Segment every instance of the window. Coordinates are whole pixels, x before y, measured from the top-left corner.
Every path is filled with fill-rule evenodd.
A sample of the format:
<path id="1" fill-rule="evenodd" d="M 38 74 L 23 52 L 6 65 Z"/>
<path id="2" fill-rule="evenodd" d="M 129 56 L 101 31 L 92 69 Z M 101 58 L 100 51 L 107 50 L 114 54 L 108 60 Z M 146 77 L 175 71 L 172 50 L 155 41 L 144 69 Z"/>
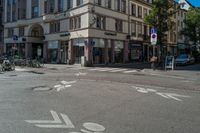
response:
<path id="1" fill-rule="evenodd" d="M 140 6 L 138 6 L 138 18 L 142 18 L 142 7 Z"/>
<path id="2" fill-rule="evenodd" d="M 126 0 L 122 0 L 121 3 L 121 8 L 122 12 L 126 13 Z"/>
<path id="3" fill-rule="evenodd" d="M 60 32 L 60 21 L 56 21 L 58 22 L 51 22 L 50 25 L 50 33 L 55 33 Z"/>
<path id="4" fill-rule="evenodd" d="M 112 7 L 111 8 L 112 4 L 112 0 L 105 0 L 105 5 L 106 7 L 111 9 Z"/>
<path id="5" fill-rule="evenodd" d="M 14 29 L 12 28 L 8 28 L 8 36 L 9 38 L 13 37 L 14 33 Z"/>
<path id="6" fill-rule="evenodd" d="M 101 5 L 101 0 L 95 0 L 95 4 L 100 5 Z"/>
<path id="7" fill-rule="evenodd" d="M 142 23 L 140 22 L 138 22 L 138 37 L 142 37 Z"/>
<path id="8" fill-rule="evenodd" d="M 39 15 L 39 4 L 38 0 L 32 0 L 32 10 L 31 8 L 32 12 L 32 18 L 38 17 Z"/>
<path id="9" fill-rule="evenodd" d="M 19 35 L 20 37 L 24 36 L 24 27 L 20 27 L 19 30 Z"/>
<path id="10" fill-rule="evenodd" d="M 131 6 L 131 14 L 134 16 L 136 16 L 136 6 L 137 5 L 133 4 Z"/>
<path id="11" fill-rule="evenodd" d="M 115 22 L 116 20 L 115 25 L 115 27 L 116 31 L 121 32 L 123 32 L 123 21 L 121 20 L 116 19 Z"/>
<path id="12" fill-rule="evenodd" d="M 50 0 L 49 3 L 49 13 L 53 13 L 55 8 L 55 1 L 54 0 Z"/>
<path id="13" fill-rule="evenodd" d="M 136 36 L 136 21 L 132 20 L 131 25 L 131 34 L 132 36 Z"/>
<path id="14" fill-rule="evenodd" d="M 77 0 L 77 6 L 79 6 L 83 4 L 83 0 Z"/>
<path id="15" fill-rule="evenodd" d="M 143 10 L 143 15 L 144 17 L 148 15 L 147 9 L 145 7 Z"/>
<path id="16" fill-rule="evenodd" d="M 72 0 L 68 0 L 67 3 L 67 9 L 71 9 L 72 7 Z"/>
<path id="17" fill-rule="evenodd" d="M 64 0 L 58 0 L 58 12 L 62 12 L 64 9 L 63 8 L 64 4 Z"/>
<path id="18" fill-rule="evenodd" d="M 120 0 L 115 0 L 115 10 L 120 11 Z"/>
<path id="19" fill-rule="evenodd" d="M 70 30 L 77 29 L 81 28 L 81 16 L 77 16 L 79 17 L 70 18 Z"/>
<path id="20" fill-rule="evenodd" d="M 106 21 L 105 17 L 99 16 L 97 16 L 96 23 L 96 27 L 100 29 L 105 29 L 106 25 L 105 27 L 105 21 L 106 23 L 105 19 Z"/>

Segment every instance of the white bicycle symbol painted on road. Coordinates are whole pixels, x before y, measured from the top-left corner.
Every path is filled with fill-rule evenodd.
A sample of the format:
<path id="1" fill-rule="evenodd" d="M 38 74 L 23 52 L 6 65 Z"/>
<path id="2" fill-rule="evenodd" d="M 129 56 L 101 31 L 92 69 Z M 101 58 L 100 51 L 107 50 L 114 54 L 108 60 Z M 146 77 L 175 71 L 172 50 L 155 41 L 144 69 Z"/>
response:
<path id="1" fill-rule="evenodd" d="M 83 126 L 85 129 L 81 129 L 81 132 L 68 132 L 71 133 L 103 133 L 105 131 L 105 127 L 96 123 L 92 123 L 88 122 L 89 123 L 84 123 Z"/>

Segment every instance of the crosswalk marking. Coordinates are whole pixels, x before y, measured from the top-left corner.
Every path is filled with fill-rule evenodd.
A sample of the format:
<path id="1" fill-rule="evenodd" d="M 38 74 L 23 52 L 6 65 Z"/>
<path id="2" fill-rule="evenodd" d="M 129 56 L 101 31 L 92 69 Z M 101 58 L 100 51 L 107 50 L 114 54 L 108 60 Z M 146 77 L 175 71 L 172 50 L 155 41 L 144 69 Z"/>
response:
<path id="1" fill-rule="evenodd" d="M 117 72 L 126 71 L 128 69 L 119 69 L 117 70 L 113 70 L 109 72 Z"/>
<path id="2" fill-rule="evenodd" d="M 115 73 L 120 72 L 126 74 L 138 72 L 137 70 L 126 69 L 120 68 L 91 68 L 93 69 L 88 69 L 89 71 L 93 71 L 106 72 Z"/>
<path id="3" fill-rule="evenodd" d="M 132 70 L 128 71 L 124 71 L 123 73 L 133 73 L 138 71 L 136 70 Z"/>

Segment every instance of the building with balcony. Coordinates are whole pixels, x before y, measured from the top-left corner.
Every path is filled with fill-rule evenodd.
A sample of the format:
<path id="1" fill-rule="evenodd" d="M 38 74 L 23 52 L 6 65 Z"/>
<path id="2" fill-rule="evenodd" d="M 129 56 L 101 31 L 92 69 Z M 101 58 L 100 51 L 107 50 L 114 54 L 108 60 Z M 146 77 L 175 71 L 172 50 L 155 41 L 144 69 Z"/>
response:
<path id="1" fill-rule="evenodd" d="M 3 17 L 4 19 L 3 15 L 4 17 L 3 12 L 4 10 L 3 9 L 4 1 L 2 0 L 0 0 L 0 56 L 3 52 L 3 28 L 4 30 L 3 23 Z"/>
<path id="2" fill-rule="evenodd" d="M 68 64 L 80 63 L 82 55 L 83 57 L 84 55 L 87 65 L 99 64 L 132 62 L 146 60 L 147 62 L 152 54 L 152 47 L 150 44 L 150 27 L 144 23 L 144 19 L 145 15 L 148 15 L 151 10 L 151 0 L 67 0 L 5 0 L 5 7 L 4 12 L 5 20 L 4 25 L 5 29 L 4 31 L 5 53 L 12 55 L 18 55 L 25 58 L 44 58 L 45 61 L 49 63 L 70 63 Z"/>

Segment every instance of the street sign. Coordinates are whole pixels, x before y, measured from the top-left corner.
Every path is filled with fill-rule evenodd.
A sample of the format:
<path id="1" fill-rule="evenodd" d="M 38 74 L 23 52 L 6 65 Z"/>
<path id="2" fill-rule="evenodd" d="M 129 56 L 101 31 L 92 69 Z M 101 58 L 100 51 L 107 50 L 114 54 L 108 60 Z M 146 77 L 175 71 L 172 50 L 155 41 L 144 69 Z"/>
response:
<path id="1" fill-rule="evenodd" d="M 13 39 L 14 41 L 18 41 L 18 36 L 17 35 L 13 35 Z"/>
<path id="2" fill-rule="evenodd" d="M 151 34 L 151 43 L 152 45 L 156 45 L 157 43 L 157 35 L 158 34 L 155 33 Z"/>
<path id="3" fill-rule="evenodd" d="M 152 28 L 151 31 L 151 43 L 152 45 L 156 45 L 157 43 L 157 29 L 156 28 Z"/>

